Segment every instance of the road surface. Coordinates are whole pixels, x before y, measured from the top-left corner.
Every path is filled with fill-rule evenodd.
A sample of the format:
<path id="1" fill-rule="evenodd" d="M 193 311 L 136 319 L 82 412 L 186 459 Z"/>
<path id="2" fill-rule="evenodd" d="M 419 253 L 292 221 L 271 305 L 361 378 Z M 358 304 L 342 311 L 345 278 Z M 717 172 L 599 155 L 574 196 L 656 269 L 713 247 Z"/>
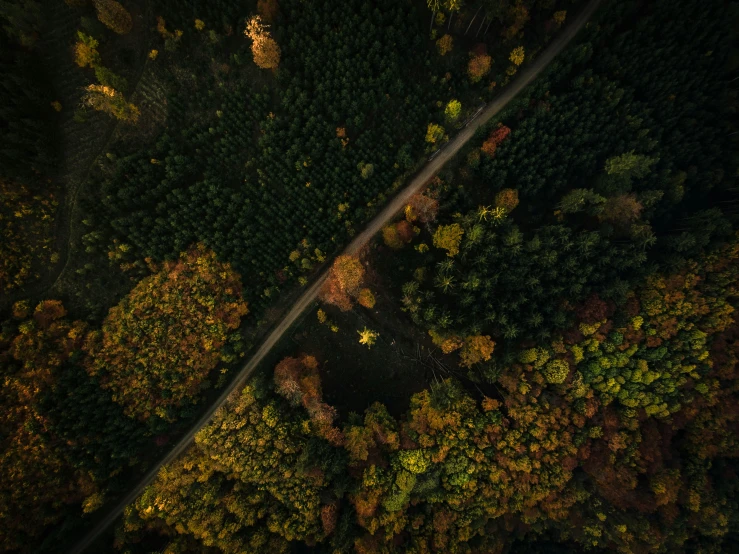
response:
<path id="1" fill-rule="evenodd" d="M 493 101 L 430 161 L 420 171 L 367 225 L 363 232 L 356 236 L 342 254 L 356 254 L 389 222 L 405 207 L 411 197 L 423 190 L 432 177 L 471 139 L 476 131 L 498 112 L 536 77 L 569 42 L 589 19 L 602 1 L 591 0 L 574 22 L 569 24 L 562 32 L 540 55 L 531 65 L 526 68 L 505 88 L 504 92 Z M 140 482 L 123 498 L 109 512 L 70 552 L 74 554 L 83 553 L 120 515 L 126 506 L 132 503 L 155 478 L 161 467 L 173 461 L 189 447 L 198 431 L 208 424 L 215 412 L 224 405 L 234 390 L 237 395 L 254 370 L 290 327 L 315 300 L 328 272 L 324 271 L 301 296 L 282 320 L 271 332 L 257 351 L 239 372 L 232 382 L 215 401 L 208 410 L 178 442 L 168 454 L 142 478 Z"/>

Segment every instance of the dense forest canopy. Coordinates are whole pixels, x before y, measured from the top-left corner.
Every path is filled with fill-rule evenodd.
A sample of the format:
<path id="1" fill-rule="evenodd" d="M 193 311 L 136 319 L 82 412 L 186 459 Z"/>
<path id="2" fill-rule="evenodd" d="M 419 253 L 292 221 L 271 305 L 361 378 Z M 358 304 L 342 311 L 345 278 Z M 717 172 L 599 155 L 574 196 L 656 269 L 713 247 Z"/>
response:
<path id="1" fill-rule="evenodd" d="M 241 552 L 412 553 L 537 552 L 714 553 L 734 551 L 739 543 L 739 319 L 737 92 L 739 5 L 721 0 L 401 0 L 160 0 L 12 0 L 0 3 L 0 551 L 64 552 L 85 536 L 97 539 L 89 551 L 137 553 Z M 174 446 L 183 453 L 160 469 L 107 532 L 89 534 L 100 519 Z M 435 158 L 444 165 L 389 220 L 377 214 Z M 497 109 L 500 94 L 518 86 L 521 71 L 536 70 L 530 83 Z M 359 249 L 342 250 L 371 221 L 376 237 Z M 218 407 L 191 443 L 182 439 L 203 414 Z M 552 62 L 541 63 L 543 50 L 572 35 Z M 454 156 L 445 157 L 459 132 L 469 139 Z M 257 352 L 263 361 L 248 375 L 243 373 Z M 305 317 L 283 320 L 299 304 Z M 274 334 L 268 354 L 256 347 Z"/>

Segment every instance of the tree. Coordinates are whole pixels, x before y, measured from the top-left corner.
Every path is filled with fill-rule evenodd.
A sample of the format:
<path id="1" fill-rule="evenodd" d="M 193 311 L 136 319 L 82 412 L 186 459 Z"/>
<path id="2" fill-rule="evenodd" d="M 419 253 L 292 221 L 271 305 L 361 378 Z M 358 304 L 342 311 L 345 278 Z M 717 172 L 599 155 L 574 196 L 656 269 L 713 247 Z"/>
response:
<path id="1" fill-rule="evenodd" d="M 603 206 L 603 210 L 599 216 L 602 221 L 607 221 L 622 228 L 627 227 L 631 223 L 639 219 L 641 212 L 643 208 L 636 198 L 635 194 L 626 194 L 607 199 Z"/>
<path id="2" fill-rule="evenodd" d="M 4 293 L 20 287 L 39 276 L 34 270 L 40 264 L 49 264 L 49 251 L 53 243 L 54 216 L 57 205 L 54 195 L 47 191 L 35 193 L 28 187 L 15 182 L 7 182 L 0 177 L 0 229 L 3 239 L 0 243 L 0 292 Z"/>
<path id="3" fill-rule="evenodd" d="M 363 162 L 358 163 L 358 168 L 363 179 L 366 180 L 372 176 L 374 172 L 374 165 L 369 163 Z"/>
<path id="4" fill-rule="evenodd" d="M 173 542 L 185 539 L 194 547 L 205 544 L 229 554 L 248 552 L 258 554 L 287 553 L 291 547 L 291 541 L 321 542 L 326 538 L 321 516 L 324 496 L 330 502 L 332 482 L 335 472 L 345 472 L 345 464 L 338 463 L 331 447 L 305 421 L 304 415 L 270 392 L 264 381 L 250 382 L 227 407 L 215 413 L 212 423 L 197 434 L 194 445 L 182 456 L 161 470 L 154 481 L 125 512 L 123 531 L 131 541 L 147 528 L 172 537 Z"/>
<path id="5" fill-rule="evenodd" d="M 97 49 L 99 44 L 97 40 L 90 36 L 78 31 L 77 34 L 78 39 L 75 48 L 75 62 L 80 67 L 88 67 L 93 68 L 100 65 L 101 61 L 100 55 Z"/>
<path id="6" fill-rule="evenodd" d="M 520 46 L 513 49 L 510 54 L 509 59 L 514 65 L 519 66 L 523 63 L 525 57 L 524 50 L 524 46 Z"/>
<path id="7" fill-rule="evenodd" d="M 423 193 L 413 195 L 405 209 L 405 216 L 407 221 L 411 223 L 417 221 L 424 224 L 430 223 L 436 219 L 439 208 L 439 201 L 430 197 Z"/>
<path id="8" fill-rule="evenodd" d="M 486 156 L 490 157 L 494 156 L 498 146 L 509 136 L 511 129 L 502 124 L 492 131 L 489 137 L 482 145 L 480 149 Z"/>
<path id="9" fill-rule="evenodd" d="M 505 27 L 501 33 L 505 40 L 510 40 L 519 34 L 530 18 L 529 12 L 523 0 L 516 0 L 515 4 L 510 7 L 506 15 L 506 19 L 508 23 L 508 27 Z"/>
<path id="10" fill-rule="evenodd" d="M 118 34 L 126 34 L 131 31 L 133 24 L 132 19 L 130 14 L 120 3 L 115 0 L 92 0 L 97 13 L 98 19 L 107 27 Z"/>
<path id="11" fill-rule="evenodd" d="M 658 157 L 652 157 L 636 154 L 632 151 L 627 153 L 607 159 L 605 163 L 605 170 L 608 175 L 617 175 L 629 178 L 642 178 L 649 174 L 653 165 L 660 160 Z"/>
<path id="12" fill-rule="evenodd" d="M 459 251 L 459 246 L 465 231 L 457 222 L 449 225 L 440 225 L 436 230 L 433 237 L 433 243 L 435 247 L 447 250 L 447 256 L 454 257 Z"/>
<path id="13" fill-rule="evenodd" d="M 505 209 L 508 213 L 515 209 L 519 203 L 518 190 L 508 188 L 500 191 L 495 197 L 495 206 L 501 208 Z"/>
<path id="14" fill-rule="evenodd" d="M 462 105 L 458 100 L 452 99 L 454 100 L 450 100 L 445 109 L 445 114 L 446 118 L 450 121 L 455 121 L 459 116 L 461 112 Z"/>
<path id="15" fill-rule="evenodd" d="M 369 348 L 374 345 L 379 334 L 378 332 L 365 328 L 361 331 L 356 331 L 360 336 L 359 342 Z"/>
<path id="16" fill-rule="evenodd" d="M 109 86 L 92 84 L 87 87 L 82 99 L 83 104 L 92 108 L 97 111 L 101 111 L 110 115 L 123 122 L 135 124 L 138 120 L 140 113 L 139 109 L 134 104 L 127 102 L 121 93 Z"/>
<path id="17" fill-rule="evenodd" d="M 468 63 L 467 73 L 471 82 L 476 83 L 480 81 L 483 77 L 489 73 L 492 63 L 492 57 L 486 54 L 478 54 L 472 56 Z"/>
<path id="18" fill-rule="evenodd" d="M 280 61 L 281 51 L 279 46 L 266 29 L 266 26 L 262 24 L 260 16 L 253 16 L 248 22 L 244 33 L 252 42 L 252 52 L 254 60 L 257 66 L 264 69 L 276 69 Z"/>
<path id="19" fill-rule="evenodd" d="M 444 56 L 448 53 L 453 49 L 453 39 L 451 35 L 446 34 L 439 38 L 436 42 L 436 46 L 438 51 L 441 56 Z"/>
<path id="20" fill-rule="evenodd" d="M 570 368 L 566 361 L 561 359 L 555 359 L 547 363 L 542 372 L 547 382 L 554 384 L 560 384 L 564 382 L 569 374 Z"/>
<path id="21" fill-rule="evenodd" d="M 7 321 L 0 336 L 0 373 L 3 383 L 0 393 L 1 410 L 0 424 L 3 434 L 3 449 L 0 458 L 0 523 L 0 541 L 5 549 L 24 549 L 63 517 L 65 504 L 81 502 L 84 496 L 80 489 L 97 490 L 89 475 L 75 469 L 64 456 L 64 450 L 50 436 L 50 421 L 40 406 L 43 399 L 56 385 L 64 364 L 79 351 L 86 331 L 86 325 L 80 321 L 71 322 L 64 319 L 67 311 L 59 300 L 46 300 L 36 305 L 31 318 L 9 325 Z M 18 316 L 28 317 L 29 306 L 17 305 L 14 310 Z"/>
<path id="22" fill-rule="evenodd" d="M 365 270 L 361 262 L 358 257 L 349 255 L 341 255 L 336 258 L 329 272 L 329 274 L 319 294 L 320 299 L 324 302 L 338 306 L 343 311 L 349 311 L 352 307 L 352 299 L 356 297 L 359 293 L 364 277 Z"/>
<path id="23" fill-rule="evenodd" d="M 359 304 L 368 309 L 372 309 L 375 305 L 376 301 L 375 297 L 371 290 L 367 288 L 364 288 L 359 291 L 358 300 Z"/>
<path id="24" fill-rule="evenodd" d="M 426 141 L 431 144 L 435 144 L 440 141 L 444 138 L 444 128 L 437 124 L 433 123 L 429 123 L 427 128 Z"/>
<path id="25" fill-rule="evenodd" d="M 575 213 L 586 210 L 594 216 L 602 212 L 606 199 L 589 189 L 572 189 L 562 198 L 558 206 L 559 210 L 564 214 Z"/>
<path id="26" fill-rule="evenodd" d="M 395 224 L 386 225 L 382 230 L 383 241 L 385 245 L 393 249 L 400 249 L 405 245 L 398 235 L 397 230 Z"/>
<path id="27" fill-rule="evenodd" d="M 217 261 L 215 254 L 200 244 L 181 254 L 179 261 L 165 263 L 160 271 L 144 279 L 116 306 L 111 309 L 100 331 L 91 333 L 85 346 L 90 357 L 87 368 L 90 374 L 100 377 L 101 387 L 112 390 L 114 400 L 122 405 L 128 415 L 145 421 L 155 416 L 172 422 L 178 417 L 178 409 L 195 401 L 205 379 L 220 361 L 236 361 L 232 350 L 238 336 L 229 333 L 238 328 L 241 318 L 248 312 L 246 303 L 241 300 L 241 279 L 228 265 Z"/>
<path id="28" fill-rule="evenodd" d="M 490 360 L 495 347 L 495 343 L 489 335 L 484 336 L 478 335 L 465 338 L 464 344 L 460 353 L 461 361 L 460 365 L 469 368 L 478 363 Z"/>
<path id="29" fill-rule="evenodd" d="M 407 244 L 412 241 L 415 236 L 414 229 L 407 220 L 403 220 L 390 224 L 382 228 L 383 240 L 386 245 L 393 249 L 400 249 Z"/>
<path id="30" fill-rule="evenodd" d="M 288 357 L 283 359 L 275 368 L 274 377 L 276 392 L 287 399 L 294 405 L 302 405 L 310 416 L 316 433 L 336 446 L 343 445 L 343 436 L 339 429 L 333 426 L 337 413 L 331 406 L 323 402 L 318 363 L 314 356 L 302 355 L 298 358 Z"/>

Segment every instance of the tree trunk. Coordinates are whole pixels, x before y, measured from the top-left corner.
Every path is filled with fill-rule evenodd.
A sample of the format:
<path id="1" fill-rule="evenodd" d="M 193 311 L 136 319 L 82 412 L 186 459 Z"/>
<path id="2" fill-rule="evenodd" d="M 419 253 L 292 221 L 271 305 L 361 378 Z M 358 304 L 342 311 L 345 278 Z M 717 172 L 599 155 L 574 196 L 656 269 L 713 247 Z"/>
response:
<path id="1" fill-rule="evenodd" d="M 486 16 L 485 16 L 482 21 L 480 27 L 479 27 L 477 32 L 475 36 L 476 39 L 480 32 L 482 28 L 486 20 Z"/>
<path id="2" fill-rule="evenodd" d="M 489 22 L 487 27 L 486 28 L 485 32 L 483 36 L 486 36 L 487 33 L 491 24 L 492 24 L 493 19 L 491 18 L 490 22 Z"/>
<path id="3" fill-rule="evenodd" d="M 472 24 L 476 18 L 482 8 L 483 7 L 480 7 L 475 14 L 469 24 L 467 30 L 465 31 L 465 35 L 466 35 L 470 28 Z"/>

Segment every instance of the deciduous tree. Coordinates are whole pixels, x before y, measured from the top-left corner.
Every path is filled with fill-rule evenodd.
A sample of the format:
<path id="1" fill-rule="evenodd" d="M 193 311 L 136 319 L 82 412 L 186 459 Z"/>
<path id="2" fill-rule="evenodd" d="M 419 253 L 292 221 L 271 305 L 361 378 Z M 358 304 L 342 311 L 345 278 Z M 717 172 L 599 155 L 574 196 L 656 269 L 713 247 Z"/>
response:
<path id="1" fill-rule="evenodd" d="M 445 249 L 447 252 L 447 256 L 452 257 L 456 256 L 459 252 L 459 246 L 465 231 L 457 222 L 449 225 L 440 225 L 436 230 L 433 237 L 433 243 L 435 247 Z"/>
<path id="2" fill-rule="evenodd" d="M 236 338 L 229 333 L 238 328 L 241 318 L 248 312 L 246 303 L 241 299 L 241 279 L 228 264 L 218 262 L 214 253 L 200 244 L 181 255 L 179 260 L 165 263 L 162 269 L 155 274 L 142 280 L 119 304 L 111 309 L 100 332 L 91 333 L 85 346 L 90 356 L 88 372 L 99 377 L 102 387 L 112 390 L 114 400 L 124 406 L 126 413 L 141 420 L 156 416 L 169 421 L 175 420 L 181 407 L 196 400 L 203 382 L 221 360 L 235 360 L 231 346 Z"/>
<path id="3" fill-rule="evenodd" d="M 138 107 L 131 103 L 127 102 L 121 93 L 109 86 L 92 84 L 87 87 L 82 99 L 83 105 L 88 106 L 97 111 L 105 112 L 123 122 L 135 124 L 138 120 L 140 113 Z"/>
<path id="4" fill-rule="evenodd" d="M 278 67 L 280 61 L 281 51 L 279 46 L 266 29 L 266 25 L 262 24 L 260 16 L 254 16 L 247 22 L 247 26 L 244 33 L 252 42 L 252 53 L 257 66 L 264 69 L 274 69 Z"/>
<path id="5" fill-rule="evenodd" d="M 97 13 L 98 19 L 107 27 L 118 34 L 126 34 L 130 32 L 133 26 L 131 15 L 120 3 L 115 0 L 92 0 Z"/>
<path id="6" fill-rule="evenodd" d="M 492 65 L 492 58 L 487 54 L 477 54 L 472 56 L 468 63 L 467 73 L 471 82 L 476 83 L 480 81 L 483 77 L 489 73 Z"/>
<path id="7" fill-rule="evenodd" d="M 358 295 L 363 281 L 365 272 L 364 267 L 358 257 L 347 255 L 341 255 L 336 258 L 329 272 L 327 279 L 322 288 L 319 295 L 324 302 L 338 306 L 343 311 L 349 311 L 352 307 L 352 299 Z"/>

